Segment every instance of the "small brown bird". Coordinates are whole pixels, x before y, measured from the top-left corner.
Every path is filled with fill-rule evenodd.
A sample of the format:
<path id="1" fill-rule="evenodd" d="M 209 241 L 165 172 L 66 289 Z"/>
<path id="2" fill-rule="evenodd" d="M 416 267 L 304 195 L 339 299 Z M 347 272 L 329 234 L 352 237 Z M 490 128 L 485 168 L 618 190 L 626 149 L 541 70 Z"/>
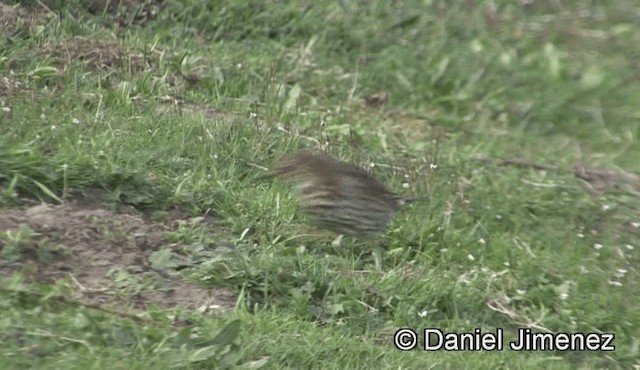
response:
<path id="1" fill-rule="evenodd" d="M 393 193 L 381 182 L 359 167 L 336 160 L 326 154 L 314 154 L 306 151 L 302 151 L 292 156 L 284 157 L 277 168 L 273 171 L 273 175 L 282 177 L 298 189 L 302 209 L 313 217 L 318 226 L 346 235 L 361 237 L 368 237 L 383 231 L 397 210 L 413 199 L 400 196 Z"/>

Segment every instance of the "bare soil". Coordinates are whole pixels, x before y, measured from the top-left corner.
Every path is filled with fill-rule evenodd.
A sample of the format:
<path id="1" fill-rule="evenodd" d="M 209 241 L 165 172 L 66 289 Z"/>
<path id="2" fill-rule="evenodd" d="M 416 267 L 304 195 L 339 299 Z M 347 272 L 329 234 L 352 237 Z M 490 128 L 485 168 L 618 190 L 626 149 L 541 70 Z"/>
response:
<path id="1" fill-rule="evenodd" d="M 53 283 L 63 279 L 71 286 L 73 299 L 83 304 L 109 308 L 144 310 L 149 307 L 198 309 L 203 312 L 222 313 L 234 307 L 236 299 L 231 292 L 220 288 L 210 289 L 199 287 L 182 280 L 173 273 L 166 273 L 152 268 L 148 256 L 167 245 L 164 235 L 178 224 L 176 218 L 160 223 L 146 220 L 140 215 L 128 212 L 115 212 L 106 208 L 94 197 L 77 199 L 61 205 L 40 204 L 29 207 L 0 210 L 0 232 L 15 235 L 27 226 L 33 232 L 27 242 L 20 246 L 20 258 L 16 261 L 0 261 L 0 278 L 21 271 L 30 282 Z M 47 258 L 42 258 L 42 250 L 48 250 Z M 0 249 L 7 243 L 0 238 Z M 116 276 L 127 276 L 128 280 L 117 279 Z"/>

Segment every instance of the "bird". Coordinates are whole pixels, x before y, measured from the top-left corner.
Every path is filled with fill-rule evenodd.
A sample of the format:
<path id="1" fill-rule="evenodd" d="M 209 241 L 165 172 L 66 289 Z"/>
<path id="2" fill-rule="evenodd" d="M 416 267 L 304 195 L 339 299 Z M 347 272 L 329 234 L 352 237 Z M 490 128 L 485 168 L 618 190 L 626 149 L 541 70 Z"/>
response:
<path id="1" fill-rule="evenodd" d="M 326 154 L 313 153 L 304 150 L 295 154 L 283 157 L 276 168 L 272 172 L 272 176 L 282 178 L 297 190 L 302 210 L 311 216 L 316 226 L 333 231 L 339 234 L 362 238 L 368 238 L 384 231 L 396 212 L 406 204 L 420 198 L 409 198 L 393 193 L 384 184 L 362 168 L 336 159 Z"/>

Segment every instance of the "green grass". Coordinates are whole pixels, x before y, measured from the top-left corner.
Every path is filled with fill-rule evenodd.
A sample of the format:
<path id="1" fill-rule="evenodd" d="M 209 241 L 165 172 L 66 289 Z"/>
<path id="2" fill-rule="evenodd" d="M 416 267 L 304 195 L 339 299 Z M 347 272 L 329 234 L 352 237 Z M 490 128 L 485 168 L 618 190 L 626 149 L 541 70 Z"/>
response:
<path id="1" fill-rule="evenodd" d="M 191 216 L 212 215 L 214 222 L 185 224 L 167 233 L 166 258 L 184 258 L 196 267 L 182 271 L 182 277 L 205 287 L 224 287 L 239 295 L 236 310 L 218 318 L 183 309 L 176 314 L 191 325 L 173 326 L 168 311 L 152 308 L 143 322 L 72 303 L 73 284 L 35 284 L 17 273 L 3 279 L 0 368 L 362 368 L 631 368 L 640 366 L 639 264 L 640 260 L 640 184 L 617 184 L 593 195 L 571 171 L 573 165 L 639 173 L 640 165 L 639 7 L 632 1 L 513 2 L 509 1 L 335 1 L 309 2 L 248 1 L 224 4 L 195 1 L 166 1 L 149 20 L 129 7 L 89 10 L 79 2 L 42 1 L 28 5 L 40 15 L 36 21 L 19 23 L 0 38 L 0 198 L 4 211 L 24 206 L 29 197 L 57 203 L 89 188 L 104 188 L 112 203 L 159 215 L 177 205 Z M 374 173 L 398 192 L 430 197 L 398 213 L 384 237 L 373 241 L 343 240 L 341 246 L 331 246 L 332 237 L 309 229 L 286 188 L 262 178 L 283 154 L 323 146 L 338 158 L 363 164 L 375 163 Z M 402 327 L 463 331 L 504 329 L 509 340 L 517 328 L 527 326 L 557 332 L 615 332 L 616 352 L 402 352 L 395 349 L 390 335 Z M 476 157 L 522 159 L 559 168 L 543 170 L 490 164 Z M 2 238 L 3 259 L 16 254 L 21 244 L 6 233 Z M 363 98 L 383 91 L 389 98 L 381 108 L 364 106 Z M 189 104 L 176 108 L 174 99 L 185 99 Z M 223 242 L 234 247 L 214 249 Z"/>

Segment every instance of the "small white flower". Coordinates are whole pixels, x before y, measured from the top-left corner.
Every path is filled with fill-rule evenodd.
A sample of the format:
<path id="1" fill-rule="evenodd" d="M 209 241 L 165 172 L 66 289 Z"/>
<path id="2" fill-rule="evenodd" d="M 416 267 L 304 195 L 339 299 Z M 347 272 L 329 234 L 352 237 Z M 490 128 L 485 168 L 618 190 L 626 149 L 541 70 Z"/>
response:
<path id="1" fill-rule="evenodd" d="M 502 215 L 498 214 L 494 217 L 496 217 L 496 219 L 501 220 L 503 218 Z"/>
<path id="2" fill-rule="evenodd" d="M 370 162 L 369 165 L 370 168 L 374 168 L 375 167 L 375 163 L 374 162 Z"/>
<path id="3" fill-rule="evenodd" d="M 449 251 L 448 250 L 447 248 L 441 248 L 440 251 L 441 253 L 445 253 Z"/>
<path id="4" fill-rule="evenodd" d="M 634 248 L 634 246 L 629 244 L 625 244 L 625 248 L 628 250 L 633 250 Z"/>
<path id="5" fill-rule="evenodd" d="M 2 109 L 4 112 L 10 112 L 11 110 L 11 108 L 6 106 L 3 106 Z"/>
<path id="6" fill-rule="evenodd" d="M 80 124 L 80 120 L 76 118 L 73 118 L 72 121 L 73 124 Z"/>
<path id="7" fill-rule="evenodd" d="M 426 317 L 428 315 L 428 311 L 429 310 L 425 309 L 423 310 L 419 312 L 418 311 L 418 316 L 422 318 Z"/>
<path id="8" fill-rule="evenodd" d="M 631 222 L 631 225 L 635 228 L 640 228 L 640 222 Z"/>
<path id="9" fill-rule="evenodd" d="M 562 300 L 566 300 L 568 297 L 569 296 L 567 292 L 562 292 L 559 294 L 559 298 Z"/>
<path id="10" fill-rule="evenodd" d="M 601 210 L 603 211 L 607 211 L 611 209 L 612 207 L 609 205 L 605 204 L 601 206 Z"/>
<path id="11" fill-rule="evenodd" d="M 238 239 L 241 241 L 243 240 L 250 230 L 250 228 L 245 228 L 245 229 L 241 234 L 240 238 Z"/>
<path id="12" fill-rule="evenodd" d="M 485 245 L 486 243 L 486 241 L 482 238 L 481 237 L 478 241 L 481 245 Z"/>
<path id="13" fill-rule="evenodd" d="M 55 130 L 57 127 L 55 125 L 51 125 L 50 128 L 51 130 Z"/>
<path id="14" fill-rule="evenodd" d="M 516 289 L 516 293 L 519 295 L 524 295 L 526 292 L 526 290 L 522 289 Z"/>
<path id="15" fill-rule="evenodd" d="M 475 257 L 471 254 L 470 253 L 467 257 L 470 261 L 474 261 L 475 259 Z"/>
<path id="16" fill-rule="evenodd" d="M 580 265 L 579 268 L 581 273 L 585 274 L 589 273 L 588 269 L 584 266 Z"/>
<path id="17" fill-rule="evenodd" d="M 45 114 L 43 112 L 40 116 L 41 119 L 44 120 L 47 118 Z"/>
<path id="18" fill-rule="evenodd" d="M 582 233 L 578 233 L 577 236 L 579 238 L 584 238 L 585 235 Z"/>
<path id="19" fill-rule="evenodd" d="M 620 287 L 620 286 L 624 285 L 622 283 L 617 281 L 610 280 L 608 281 L 609 285 L 616 286 Z"/>
<path id="20" fill-rule="evenodd" d="M 603 248 L 603 245 L 599 243 L 595 243 L 593 246 L 594 249 L 599 250 Z"/>
<path id="21" fill-rule="evenodd" d="M 617 269 L 615 276 L 619 278 L 620 278 L 624 277 L 628 270 L 623 268 L 618 268 L 620 269 Z"/>
<path id="22" fill-rule="evenodd" d="M 438 168 L 438 165 L 433 163 L 430 164 L 430 169 L 433 170 L 434 170 Z"/>
<path id="23" fill-rule="evenodd" d="M 402 184 L 402 188 L 404 189 L 408 189 L 410 188 L 410 184 L 405 182 L 405 183 Z"/>

